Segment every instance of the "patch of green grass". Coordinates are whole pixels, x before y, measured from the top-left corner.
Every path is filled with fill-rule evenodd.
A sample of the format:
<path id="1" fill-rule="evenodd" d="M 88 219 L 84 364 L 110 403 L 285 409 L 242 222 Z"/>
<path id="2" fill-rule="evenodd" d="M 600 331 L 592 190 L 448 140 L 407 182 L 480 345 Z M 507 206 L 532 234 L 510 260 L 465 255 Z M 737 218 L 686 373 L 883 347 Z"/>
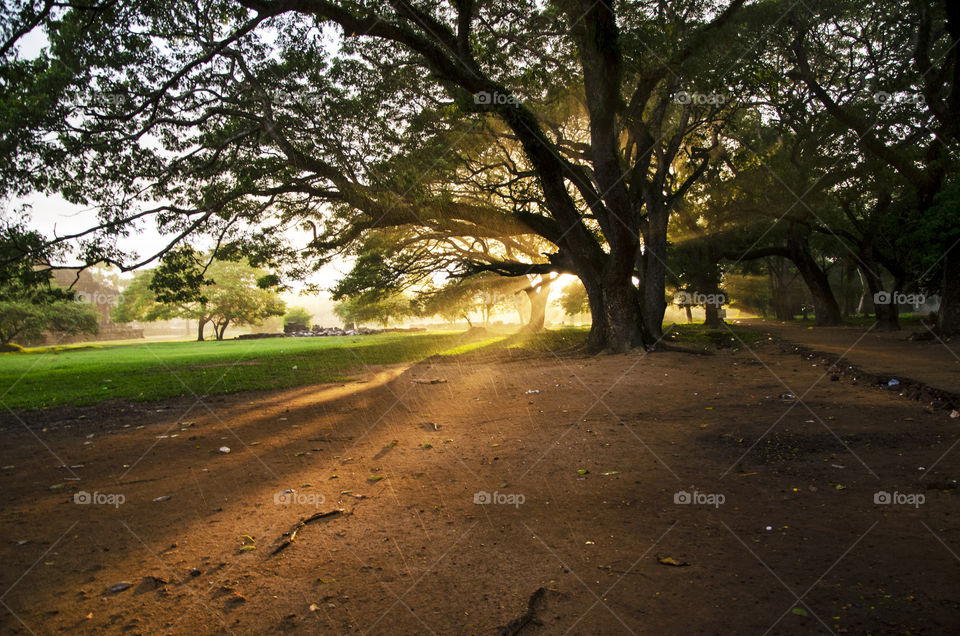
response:
<path id="1" fill-rule="evenodd" d="M 415 362 L 435 354 L 470 349 L 494 343 L 498 338 L 463 343 L 459 333 L 410 334 L 395 333 L 366 336 L 355 336 L 195 342 L 147 342 L 119 345 L 93 345 L 41 348 L 0 355 L 0 398 L 10 408 L 39 409 L 65 405 L 90 405 L 114 398 L 143 401 L 186 395 L 214 395 L 246 390 L 286 388 L 324 382 L 344 380 L 367 365 Z"/>
<path id="2" fill-rule="evenodd" d="M 508 337 L 501 335 L 484 338 L 458 345 L 440 352 L 441 355 L 457 355 L 491 347 L 496 346 Z"/>
<path id="3" fill-rule="evenodd" d="M 509 348 L 518 348 L 541 352 L 552 352 L 557 353 L 585 347 L 589 331 L 589 327 L 575 327 L 571 326 L 548 330 L 537 333 L 528 333 L 511 342 Z"/>
<path id="4" fill-rule="evenodd" d="M 706 327 L 702 324 L 677 324 L 673 326 L 673 330 L 663 338 L 665 342 L 683 345 L 693 345 L 712 349 L 725 348 L 739 348 L 745 346 L 752 346 L 758 342 L 768 340 L 769 336 L 759 331 L 739 328 L 730 325 L 713 328 Z M 665 326 L 665 332 L 670 328 Z"/>

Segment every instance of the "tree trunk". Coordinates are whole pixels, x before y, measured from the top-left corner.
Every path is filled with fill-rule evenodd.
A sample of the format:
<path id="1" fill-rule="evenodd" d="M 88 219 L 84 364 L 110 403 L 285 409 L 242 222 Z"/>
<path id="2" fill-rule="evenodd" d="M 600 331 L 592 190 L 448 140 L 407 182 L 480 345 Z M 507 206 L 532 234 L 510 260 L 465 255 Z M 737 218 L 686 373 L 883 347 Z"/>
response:
<path id="1" fill-rule="evenodd" d="M 660 205 L 649 206 L 652 201 L 648 201 L 648 226 L 644 238 L 644 260 L 643 275 L 641 279 L 642 304 L 641 315 L 645 332 L 648 338 L 658 341 L 662 336 L 662 325 L 666 307 L 665 288 L 667 238 L 667 229 L 669 212 Z"/>
<path id="2" fill-rule="evenodd" d="M 890 295 L 884 291 L 877 264 L 869 254 L 861 253 L 859 269 L 861 278 L 867 283 L 867 293 L 874 307 L 877 329 L 881 330 L 892 331 L 900 329 L 898 318 L 899 308 Z"/>
<path id="3" fill-rule="evenodd" d="M 787 241 L 792 261 L 799 271 L 812 295 L 817 325 L 825 326 L 842 324 L 839 306 L 830 287 L 827 275 L 820 267 L 811 254 L 805 238 L 791 232 Z"/>
<path id="4" fill-rule="evenodd" d="M 223 340 L 225 331 L 230 321 L 231 320 L 226 320 L 219 324 L 220 325 L 215 324 L 216 340 L 221 341 Z"/>
<path id="5" fill-rule="evenodd" d="M 720 316 L 720 310 L 723 303 L 720 301 L 721 297 L 719 286 L 720 273 L 716 267 L 712 267 L 702 279 L 702 289 L 701 293 L 705 294 L 707 301 L 704 306 L 705 312 L 705 320 L 704 325 L 708 327 L 719 327 L 725 323 Z"/>
<path id="6" fill-rule="evenodd" d="M 865 315 L 873 314 L 875 310 L 873 306 L 872 295 L 870 291 L 870 286 L 864 273 L 862 268 L 858 266 L 857 269 L 861 285 L 862 292 L 857 306 L 856 313 L 860 315 Z"/>
<path id="7" fill-rule="evenodd" d="M 545 317 L 550 287 L 553 281 L 550 279 L 544 278 L 541 283 L 535 286 L 531 286 L 523 290 L 525 293 L 530 303 L 530 316 L 525 328 L 531 331 L 538 332 L 543 330 L 545 326 Z"/>
<path id="8" fill-rule="evenodd" d="M 641 320 L 636 291 L 632 284 L 624 284 L 618 285 L 606 285 L 604 291 L 604 304 L 607 314 L 609 333 L 606 350 L 611 353 L 625 353 L 635 346 L 644 344 L 641 329 Z"/>
<path id="9" fill-rule="evenodd" d="M 955 244 L 945 253 L 943 264 L 943 276 L 941 288 L 941 294 L 937 328 L 941 336 L 950 337 L 960 334 L 960 248 Z"/>
<path id="10" fill-rule="evenodd" d="M 688 324 L 693 322 L 692 309 L 692 305 L 689 303 L 684 303 L 684 307 L 686 315 L 686 319 Z"/>
<path id="11" fill-rule="evenodd" d="M 198 319 L 197 341 L 204 341 L 204 328 L 208 321 L 207 319 L 200 318 L 202 319 Z"/>
<path id="12" fill-rule="evenodd" d="M 603 300 L 603 292 L 600 283 L 588 276 L 581 275 L 580 278 L 586 290 L 591 317 L 591 324 L 586 346 L 589 352 L 596 353 L 606 349 L 609 338 L 609 326 Z"/>

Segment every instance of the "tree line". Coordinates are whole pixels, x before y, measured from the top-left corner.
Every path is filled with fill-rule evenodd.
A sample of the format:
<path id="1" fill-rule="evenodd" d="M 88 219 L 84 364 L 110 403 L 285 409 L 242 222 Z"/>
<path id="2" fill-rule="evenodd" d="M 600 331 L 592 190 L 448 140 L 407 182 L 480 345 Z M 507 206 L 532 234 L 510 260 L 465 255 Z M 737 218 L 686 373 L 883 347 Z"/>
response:
<path id="1" fill-rule="evenodd" d="M 720 291 L 725 275 L 791 268 L 809 289 L 817 322 L 832 325 L 843 319 L 829 272 L 841 268 L 870 293 L 879 326 L 897 328 L 897 293 L 939 295 L 938 332 L 949 337 L 960 329 L 960 231 L 956 169 L 960 107 L 960 7 L 945 1 L 638 1 L 326 1 L 245 0 L 58 3 L 22 0 L 3 17 L 0 72 L 0 188 L 9 197 L 45 192 L 100 211 L 99 222 L 83 232 L 45 237 L 39 246 L 11 241 L 17 257 L 54 266 L 63 250 L 79 261 L 135 269 L 160 258 L 174 266 L 184 246 L 210 240 L 217 254 L 240 257 L 289 277 L 302 277 L 333 259 L 351 257 L 356 267 L 333 291 L 342 298 L 384 301 L 407 289 L 443 289 L 486 274 L 537 282 L 567 272 L 581 280 L 592 319 L 588 347 L 610 351 L 659 346 L 669 286 L 707 295 Z M 127 252 L 118 238 L 153 222 L 169 241 L 156 253 Z M 23 55 L 18 44 L 40 29 L 49 43 L 36 55 Z M 305 238 L 291 245 L 293 227 Z"/>

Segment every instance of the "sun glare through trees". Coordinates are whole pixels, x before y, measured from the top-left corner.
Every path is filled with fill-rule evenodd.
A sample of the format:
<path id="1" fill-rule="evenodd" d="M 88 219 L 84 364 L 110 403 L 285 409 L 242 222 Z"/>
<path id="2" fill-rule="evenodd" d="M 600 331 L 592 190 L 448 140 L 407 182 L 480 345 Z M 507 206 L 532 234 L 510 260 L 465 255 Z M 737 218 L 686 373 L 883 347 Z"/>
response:
<path id="1" fill-rule="evenodd" d="M 545 0 L 149 0 L 8 0 L 0 13 L 0 499 L 0 632 L 12 634 L 328 634 L 952 633 L 960 622 L 960 530 L 954 522 L 960 462 L 960 5 L 946 0 Z"/>

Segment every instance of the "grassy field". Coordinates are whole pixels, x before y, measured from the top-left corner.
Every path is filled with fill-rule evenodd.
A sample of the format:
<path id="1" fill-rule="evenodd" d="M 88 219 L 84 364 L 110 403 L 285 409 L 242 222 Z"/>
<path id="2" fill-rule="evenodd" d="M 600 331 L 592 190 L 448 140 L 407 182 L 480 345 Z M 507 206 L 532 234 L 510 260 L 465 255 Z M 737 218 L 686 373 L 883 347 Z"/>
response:
<path id="1" fill-rule="evenodd" d="M 504 336 L 498 336 L 464 343 L 459 333 L 395 334 L 356 337 L 290 338 L 196 342 L 142 342 L 135 344 L 97 344 L 29 349 L 24 352 L 0 354 L 0 400 L 10 408 L 37 409 L 66 405 L 90 405 L 112 398 L 145 401 L 190 394 L 209 395 L 256 389 L 274 389 L 347 379 L 367 365 L 414 362 L 438 353 L 457 353 L 493 344 Z"/>
<path id="2" fill-rule="evenodd" d="M 461 333 L 442 332 L 417 334 L 397 333 L 366 336 L 187 342 L 98 343 L 27 349 L 22 352 L 0 354 L 0 402 L 11 408 L 31 410 L 65 406 L 90 405 L 116 398 L 134 401 L 147 401 L 185 395 L 213 395 L 248 390 L 276 389 L 349 379 L 363 370 L 364 365 L 412 363 L 435 354 L 453 355 L 481 349 L 524 348 L 542 352 L 566 353 L 584 346 L 588 332 L 587 327 L 567 327 L 524 336 L 492 335 L 478 339 L 465 339 Z M 702 325 L 678 325 L 665 341 L 697 348 L 712 348 L 738 345 L 728 330 L 705 330 Z M 737 335 L 749 344 L 761 335 L 737 330 Z"/>

